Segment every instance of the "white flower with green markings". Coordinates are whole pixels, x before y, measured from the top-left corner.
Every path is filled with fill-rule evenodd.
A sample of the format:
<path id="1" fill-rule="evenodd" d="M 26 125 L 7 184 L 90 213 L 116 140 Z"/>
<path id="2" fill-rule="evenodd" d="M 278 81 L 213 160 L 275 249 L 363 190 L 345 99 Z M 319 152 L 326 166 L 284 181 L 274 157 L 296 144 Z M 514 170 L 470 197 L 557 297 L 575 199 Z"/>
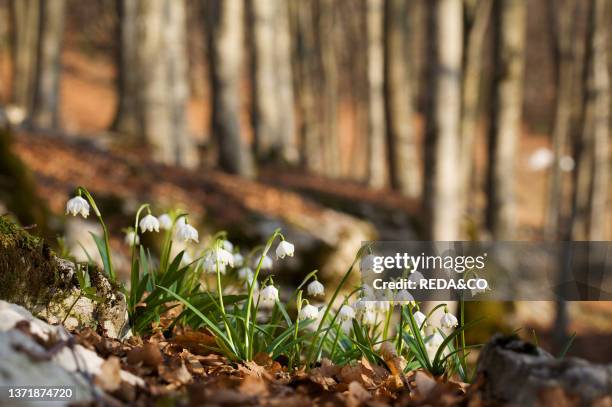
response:
<path id="1" fill-rule="evenodd" d="M 313 280 L 307 287 L 307 291 L 308 295 L 314 297 L 319 296 L 323 296 L 325 290 L 324 285 L 317 280 Z"/>
<path id="2" fill-rule="evenodd" d="M 453 314 L 446 312 L 442 315 L 442 316 L 440 320 L 440 324 L 443 328 L 447 328 L 450 329 L 458 326 L 458 320 Z"/>
<path id="3" fill-rule="evenodd" d="M 71 214 L 76 217 L 79 213 L 83 218 L 87 218 L 89 216 L 90 208 L 89 202 L 80 196 L 75 196 L 77 197 L 72 198 L 67 202 L 66 207 L 66 214 Z"/>
<path id="4" fill-rule="evenodd" d="M 349 321 L 355 318 L 356 314 L 354 309 L 351 306 L 347 305 L 342 305 L 342 306 L 338 312 L 338 318 L 342 321 Z"/>
<path id="5" fill-rule="evenodd" d="M 278 299 L 278 289 L 272 285 L 267 286 L 261 290 L 259 300 L 260 298 L 261 303 L 266 304 L 271 304 L 275 303 Z"/>
<path id="6" fill-rule="evenodd" d="M 199 241 L 198 231 L 194 227 L 189 224 L 185 222 L 185 223 L 177 224 L 176 236 L 178 240 L 186 243 L 190 241 L 198 243 Z"/>
<path id="7" fill-rule="evenodd" d="M 159 232 L 160 224 L 159 220 L 154 216 L 150 214 L 148 214 L 140 220 L 139 224 L 141 232 L 143 233 L 148 231 L 153 232 Z"/>
<path id="8" fill-rule="evenodd" d="M 319 315 L 319 311 L 317 307 L 313 306 L 314 305 L 306 304 L 300 311 L 298 316 L 299 320 L 315 320 L 317 319 Z"/>
<path id="9" fill-rule="evenodd" d="M 286 256 L 293 257 L 294 253 L 294 245 L 290 243 L 285 240 L 282 240 L 278 245 L 276 249 L 276 254 L 277 258 L 282 259 L 286 257 Z"/>

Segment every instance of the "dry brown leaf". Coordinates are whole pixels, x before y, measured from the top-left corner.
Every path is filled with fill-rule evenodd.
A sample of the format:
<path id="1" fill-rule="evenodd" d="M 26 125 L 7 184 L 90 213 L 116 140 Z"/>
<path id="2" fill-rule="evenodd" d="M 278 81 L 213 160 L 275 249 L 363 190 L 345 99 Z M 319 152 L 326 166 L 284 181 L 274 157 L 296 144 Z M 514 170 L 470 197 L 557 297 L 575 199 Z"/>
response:
<path id="1" fill-rule="evenodd" d="M 111 356 L 101 364 L 100 373 L 94 378 L 94 383 L 105 391 L 109 392 L 113 392 L 119 389 L 121 384 L 120 372 L 121 370 L 119 357 Z"/>
<path id="2" fill-rule="evenodd" d="M 354 381 L 349 383 L 347 392 L 346 393 L 346 402 L 347 406 L 352 407 L 357 407 L 361 405 L 372 398 L 371 394 L 358 382 Z"/>
<path id="3" fill-rule="evenodd" d="M 268 394 L 268 387 L 265 381 L 260 378 L 253 376 L 246 376 L 243 381 L 239 387 L 239 391 L 244 394 L 254 396 L 264 396 Z"/>
<path id="4" fill-rule="evenodd" d="M 181 358 L 176 358 L 170 361 L 170 365 L 166 366 L 162 364 L 158 366 L 159 376 L 167 382 L 171 384 L 179 385 L 184 384 L 191 382 L 192 378 L 191 374 L 186 367 L 184 362 Z"/>
<path id="5" fill-rule="evenodd" d="M 273 378 L 269 372 L 267 371 L 265 367 L 259 365 L 253 361 L 246 361 L 238 366 L 238 370 L 246 376 L 254 376 L 260 378 L 265 378 L 272 381 Z"/>
<path id="6" fill-rule="evenodd" d="M 208 333 L 203 331 L 184 331 L 177 334 L 171 341 L 187 349 L 194 354 L 207 355 L 211 353 L 210 347 L 216 347 L 216 342 L 214 337 Z"/>

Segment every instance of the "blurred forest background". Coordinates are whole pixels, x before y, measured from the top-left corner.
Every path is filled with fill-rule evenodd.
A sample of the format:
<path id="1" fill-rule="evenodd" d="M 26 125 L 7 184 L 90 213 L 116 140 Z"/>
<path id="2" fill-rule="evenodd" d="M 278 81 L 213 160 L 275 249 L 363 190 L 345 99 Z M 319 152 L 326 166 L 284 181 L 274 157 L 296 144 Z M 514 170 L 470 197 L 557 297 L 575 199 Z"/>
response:
<path id="1" fill-rule="evenodd" d="M 138 202 L 148 200 L 164 211 L 177 205 L 193 214 L 203 228 L 229 230 L 230 240 L 247 245 L 258 241 L 277 226 L 285 227 L 303 255 L 293 261 L 294 269 L 303 274 L 317 266 L 329 280 L 349 263 L 361 241 L 374 239 L 497 240 L 610 240 L 612 236 L 610 177 L 612 6 L 610 0 L 201 0 L 0 0 L 0 121 L 6 123 L 0 141 L 0 214 L 10 213 L 37 233 L 48 236 L 65 235 L 68 247 L 86 239 L 94 223 L 62 218 L 65 202 L 76 185 L 85 185 L 99 198 L 115 232 L 128 225 Z M 594 303 L 573 306 L 571 327 L 594 338 L 610 340 L 610 305 Z M 512 306 L 520 321 L 550 327 L 559 311 L 551 304 L 542 304 L 534 316 L 533 305 Z M 120 234 L 111 243 L 118 253 L 127 252 Z M 580 351 L 601 353 L 602 347 L 576 346 Z M 505 305 L 488 313 L 506 313 Z"/>

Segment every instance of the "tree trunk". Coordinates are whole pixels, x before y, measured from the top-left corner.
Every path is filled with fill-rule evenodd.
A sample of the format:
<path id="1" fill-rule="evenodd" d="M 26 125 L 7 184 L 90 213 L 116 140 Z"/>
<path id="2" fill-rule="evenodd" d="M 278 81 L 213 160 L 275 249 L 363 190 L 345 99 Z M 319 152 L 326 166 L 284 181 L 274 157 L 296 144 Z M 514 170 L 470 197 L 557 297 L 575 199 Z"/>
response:
<path id="1" fill-rule="evenodd" d="M 461 109 L 461 78 L 463 39 L 463 16 L 461 0 L 439 0 L 428 4 L 428 18 L 430 45 L 430 58 L 429 87 L 431 92 L 427 112 L 425 151 L 425 178 L 424 201 L 430 224 L 430 239 L 435 240 L 455 240 L 459 238 L 459 222 L 460 218 L 458 201 L 459 185 L 456 179 L 459 168 L 458 162 L 460 145 L 459 140 Z"/>
<path id="2" fill-rule="evenodd" d="M 367 0 L 367 30 L 368 52 L 368 75 L 369 91 L 368 100 L 369 122 L 369 153 L 368 162 L 369 166 L 368 185 L 374 188 L 381 188 L 385 186 L 387 181 L 386 168 L 386 145 L 385 141 L 386 135 L 384 88 L 384 40 L 383 36 L 384 14 L 384 0 Z"/>
<path id="3" fill-rule="evenodd" d="M 407 3 L 403 0 L 385 0 L 384 21 L 385 36 L 384 41 L 385 48 L 384 75 L 385 108 L 387 128 L 388 161 L 391 186 L 405 195 L 412 198 L 417 198 L 421 191 L 421 180 L 419 175 L 417 146 L 414 133 L 411 77 L 407 62 L 408 41 L 407 43 L 406 23 L 408 16 L 408 10 Z"/>
<path id="4" fill-rule="evenodd" d="M 38 45 L 36 77 L 34 95 L 34 103 L 32 113 L 32 122 L 34 126 L 42 128 L 54 128 L 58 126 L 59 116 L 59 87 L 61 63 L 61 49 L 64 27 L 66 0 L 56 0 L 54 1 L 40 1 L 39 39 Z"/>
<path id="5" fill-rule="evenodd" d="M 12 48 L 13 65 L 12 96 L 11 98 L 13 103 L 23 109 L 26 115 L 30 112 L 33 106 L 33 95 L 37 62 L 37 58 L 39 34 L 40 0 L 12 0 L 10 3 L 13 41 Z"/>
<path id="6" fill-rule="evenodd" d="M 297 2 L 289 2 L 293 19 L 294 35 L 296 39 L 294 48 L 294 69 L 296 80 L 297 99 L 299 113 L 300 157 L 300 164 L 307 170 L 314 173 L 322 173 L 323 165 L 321 143 L 321 133 L 319 119 L 316 112 L 316 96 L 318 65 L 318 57 L 315 36 L 315 21 L 312 0 L 306 0 Z"/>
<path id="7" fill-rule="evenodd" d="M 295 162 L 297 153 L 294 141 L 293 98 L 290 51 L 291 46 L 289 33 L 288 16 L 288 6 L 285 2 L 277 0 L 268 1 L 250 1 L 252 59 L 253 107 L 253 124 L 255 132 L 255 150 L 259 158 L 263 160 L 275 160 Z"/>
<path id="8" fill-rule="evenodd" d="M 115 131 L 136 139 L 144 139 L 142 118 L 139 111 L 140 71 L 138 64 L 137 51 L 139 43 L 137 33 L 138 23 L 138 6 L 139 0 L 117 0 L 117 6 L 118 22 L 117 27 L 119 42 L 117 54 L 117 71 L 118 107 L 111 128 Z"/>
<path id="9" fill-rule="evenodd" d="M 552 240 L 560 238 L 559 222 L 563 211 L 563 176 L 560 164 L 560 160 L 567 151 L 567 146 L 571 129 L 573 93 L 574 94 L 575 46 L 577 42 L 576 35 L 575 0 L 568 0 L 560 6 L 556 1 L 548 0 L 548 11 L 551 19 L 553 50 L 553 58 L 555 66 L 556 94 L 556 102 L 552 132 L 552 142 L 554 157 L 549 181 L 548 200 L 546 211 L 545 229 L 544 234 L 547 239 Z"/>
<path id="10" fill-rule="evenodd" d="M 605 240 L 606 229 L 609 225 L 604 221 L 607 217 L 607 200 L 609 177 L 608 161 L 609 161 L 610 86 L 607 62 L 607 28 L 605 16 L 606 0 L 591 0 L 589 4 L 588 28 L 585 60 L 583 103 L 583 128 L 576 155 L 577 169 L 574 188 L 572 219 L 572 240 Z"/>
<path id="11" fill-rule="evenodd" d="M 489 165 L 487 177 L 487 225 L 494 239 L 503 240 L 510 240 L 515 237 L 516 223 L 514 183 L 514 166 L 516 148 L 521 128 L 521 115 L 523 95 L 524 59 L 526 17 L 526 0 L 495 0 L 493 12 L 494 44 L 494 81 L 491 100 L 491 124 L 489 130 Z"/>
<path id="12" fill-rule="evenodd" d="M 467 215 L 469 208 L 474 167 L 474 143 L 477 132 L 480 115 L 480 91 L 482 71 L 483 47 L 490 18 L 493 0 L 473 0 L 466 3 L 466 12 L 469 22 L 469 27 L 466 34 L 466 52 L 464 56 L 464 73 L 462 87 L 462 107 L 460 153 L 459 163 L 460 167 L 460 190 L 458 197 L 460 204 L 459 214 L 463 217 Z"/>
<path id="13" fill-rule="evenodd" d="M 243 2 L 239 0 L 228 0 L 222 1 L 216 0 L 210 2 L 210 20 L 208 24 L 212 31 L 209 37 L 211 43 L 209 47 L 212 103 L 212 133 L 217 143 L 219 165 L 223 170 L 246 177 L 253 177 L 255 172 L 251 153 L 241 135 L 239 119 L 240 109 L 240 88 L 243 38 Z"/>

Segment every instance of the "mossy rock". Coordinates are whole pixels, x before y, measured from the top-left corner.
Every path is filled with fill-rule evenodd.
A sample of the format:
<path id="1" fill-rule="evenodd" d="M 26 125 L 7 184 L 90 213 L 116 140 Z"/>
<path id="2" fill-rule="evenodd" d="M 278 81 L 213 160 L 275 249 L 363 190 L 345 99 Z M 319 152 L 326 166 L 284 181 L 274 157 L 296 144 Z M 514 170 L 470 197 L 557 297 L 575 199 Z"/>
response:
<path id="1" fill-rule="evenodd" d="M 76 274 L 76 264 L 57 257 L 43 240 L 32 236 L 4 217 L 0 215 L 0 299 L 23 306 L 35 314 L 51 323 L 61 323 L 66 320 L 66 325 L 70 330 L 86 327 L 102 327 L 110 337 L 119 337 L 126 330 L 127 312 L 125 296 L 112 285 L 99 269 L 92 267 L 88 269 L 92 286 L 96 288 L 96 295 L 103 300 L 96 303 L 81 295 Z"/>

